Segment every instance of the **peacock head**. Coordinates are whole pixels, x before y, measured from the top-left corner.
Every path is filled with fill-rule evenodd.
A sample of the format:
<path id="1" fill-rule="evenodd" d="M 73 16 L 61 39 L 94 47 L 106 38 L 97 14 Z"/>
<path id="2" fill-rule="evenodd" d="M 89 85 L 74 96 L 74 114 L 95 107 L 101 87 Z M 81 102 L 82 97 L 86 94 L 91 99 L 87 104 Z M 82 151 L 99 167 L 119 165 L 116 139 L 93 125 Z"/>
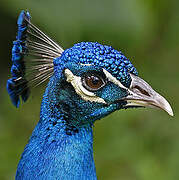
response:
<path id="1" fill-rule="evenodd" d="M 114 49 L 110 46 L 105 46 L 98 43 L 88 42 L 83 42 L 74 45 L 73 47 L 64 51 L 60 57 L 54 59 L 54 77 L 53 81 L 58 82 L 53 90 L 56 94 L 58 104 L 62 104 L 61 109 L 66 108 L 70 117 L 70 122 L 74 126 L 93 124 L 95 120 L 99 119 L 117 110 L 126 108 L 137 107 L 157 107 L 163 109 L 171 115 L 174 115 L 168 102 L 148 85 L 145 81 L 138 77 L 137 71 L 131 63 L 121 52 Z"/>
<path id="2" fill-rule="evenodd" d="M 109 46 L 105 46 L 98 43 L 88 42 L 84 42 L 76 44 L 71 48 L 64 51 L 58 44 L 53 41 L 46 35 L 30 22 L 31 18 L 29 12 L 22 11 L 17 21 L 18 27 L 18 31 L 16 39 L 13 43 L 12 54 L 12 60 L 13 64 L 11 68 L 12 77 L 7 82 L 7 89 L 13 104 L 17 107 L 19 107 L 21 97 L 24 102 L 29 98 L 29 86 L 37 85 L 50 78 L 50 80 L 46 90 L 43 103 L 44 102 L 50 103 L 50 107 L 53 111 L 53 115 L 59 116 L 58 115 L 59 110 L 65 116 L 70 125 L 77 127 L 81 126 L 92 125 L 97 120 L 109 114 L 114 111 L 121 109 L 135 107 L 158 107 L 173 115 L 172 109 L 167 101 L 150 87 L 145 81 L 138 77 L 137 71 L 131 63 L 121 52 L 116 50 Z M 26 74 L 30 74 L 33 76 L 26 76 Z M 28 66 L 29 61 L 32 66 Z"/>

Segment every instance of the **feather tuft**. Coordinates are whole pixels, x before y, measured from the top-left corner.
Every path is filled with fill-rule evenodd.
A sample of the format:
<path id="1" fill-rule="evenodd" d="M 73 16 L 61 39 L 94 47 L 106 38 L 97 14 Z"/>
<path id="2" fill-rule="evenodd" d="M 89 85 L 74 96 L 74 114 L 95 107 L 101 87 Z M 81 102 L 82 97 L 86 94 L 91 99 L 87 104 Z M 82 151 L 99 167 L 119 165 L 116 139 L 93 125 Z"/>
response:
<path id="1" fill-rule="evenodd" d="M 19 16 L 17 22 L 18 29 L 16 39 L 13 43 L 12 52 L 12 64 L 11 71 L 12 77 L 7 82 L 7 90 L 13 104 L 18 108 L 20 104 L 20 96 L 24 102 L 28 99 L 30 92 L 30 87 L 35 87 L 42 83 L 51 77 L 53 73 L 53 59 L 62 55 L 63 49 L 56 43 L 34 25 L 30 22 L 31 18 L 29 12 L 21 11 Z"/>

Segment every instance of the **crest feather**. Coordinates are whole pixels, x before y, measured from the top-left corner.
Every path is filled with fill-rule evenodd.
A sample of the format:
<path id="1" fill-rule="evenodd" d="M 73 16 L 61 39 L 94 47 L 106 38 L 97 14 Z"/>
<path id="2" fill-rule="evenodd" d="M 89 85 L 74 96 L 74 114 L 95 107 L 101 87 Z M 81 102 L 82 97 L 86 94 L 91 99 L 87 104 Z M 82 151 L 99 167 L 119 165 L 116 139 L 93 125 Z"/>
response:
<path id="1" fill-rule="evenodd" d="M 42 83 L 51 77 L 53 73 L 53 59 L 60 56 L 64 50 L 56 43 L 52 40 L 44 33 L 35 26 L 30 21 L 31 18 L 29 12 L 22 11 L 19 16 L 17 21 L 18 29 L 16 39 L 13 43 L 12 52 L 12 63 L 11 72 L 12 76 L 7 82 L 7 89 L 11 99 L 12 103 L 18 108 L 20 104 L 20 95 L 24 103 L 28 99 L 30 92 L 30 87 L 35 87 Z"/>

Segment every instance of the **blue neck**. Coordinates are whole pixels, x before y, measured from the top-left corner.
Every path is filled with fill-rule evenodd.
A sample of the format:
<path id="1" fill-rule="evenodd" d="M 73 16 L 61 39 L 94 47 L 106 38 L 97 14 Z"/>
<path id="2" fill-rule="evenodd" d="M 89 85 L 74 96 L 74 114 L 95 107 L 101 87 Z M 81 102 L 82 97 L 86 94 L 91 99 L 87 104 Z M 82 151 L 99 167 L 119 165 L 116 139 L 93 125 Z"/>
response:
<path id="1" fill-rule="evenodd" d="M 66 121 L 67 116 L 64 111 L 65 110 L 61 108 L 60 104 L 56 105 L 51 101 L 49 101 L 48 90 L 47 87 L 42 103 L 41 109 L 40 120 L 33 132 L 29 142 L 26 146 L 19 163 L 16 175 L 16 179 L 49 179 L 61 179 L 66 180 L 75 179 L 96 180 L 96 172 L 93 157 L 93 135 L 91 126 L 87 126 L 77 129 L 74 127 L 69 125 Z"/>

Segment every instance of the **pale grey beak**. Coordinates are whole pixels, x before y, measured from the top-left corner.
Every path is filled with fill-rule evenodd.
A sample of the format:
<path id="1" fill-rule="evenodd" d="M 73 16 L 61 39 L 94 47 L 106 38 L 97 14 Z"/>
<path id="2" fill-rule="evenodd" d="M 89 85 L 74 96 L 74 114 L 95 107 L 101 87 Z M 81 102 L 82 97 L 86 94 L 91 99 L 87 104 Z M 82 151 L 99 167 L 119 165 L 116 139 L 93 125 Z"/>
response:
<path id="1" fill-rule="evenodd" d="M 135 106 L 152 107 L 156 107 L 162 109 L 168 113 L 169 115 L 174 116 L 173 111 L 170 105 L 165 98 L 161 96 L 161 95 L 154 91 L 150 85 L 142 79 L 137 76 L 130 74 L 132 79 L 131 85 L 129 89 L 128 88 L 129 94 L 129 95 L 123 99 L 127 101 L 127 105 L 125 106 Z"/>

